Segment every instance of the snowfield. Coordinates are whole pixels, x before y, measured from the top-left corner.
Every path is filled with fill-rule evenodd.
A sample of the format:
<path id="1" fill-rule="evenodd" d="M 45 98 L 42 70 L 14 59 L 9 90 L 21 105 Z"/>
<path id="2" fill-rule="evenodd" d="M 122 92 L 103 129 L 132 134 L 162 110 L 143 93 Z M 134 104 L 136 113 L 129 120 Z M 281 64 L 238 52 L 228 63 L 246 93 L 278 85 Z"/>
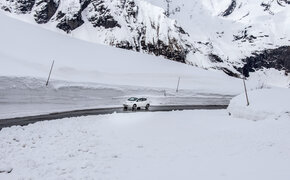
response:
<path id="1" fill-rule="evenodd" d="M 185 111 L 124 114 L 115 114 L 75 118 L 36 123 L 23 127 L 16 126 L 11 128 L 5 128 L 0 131 L 0 179 L 74 179 L 143 180 L 157 180 L 164 179 L 169 180 L 186 179 L 245 180 L 243 179 L 254 180 L 260 179 L 267 180 L 288 180 L 290 176 L 290 151 L 290 118 L 289 114 L 284 114 L 276 120 L 270 119 L 263 121 L 251 121 L 228 116 L 226 109 L 214 111 Z"/>

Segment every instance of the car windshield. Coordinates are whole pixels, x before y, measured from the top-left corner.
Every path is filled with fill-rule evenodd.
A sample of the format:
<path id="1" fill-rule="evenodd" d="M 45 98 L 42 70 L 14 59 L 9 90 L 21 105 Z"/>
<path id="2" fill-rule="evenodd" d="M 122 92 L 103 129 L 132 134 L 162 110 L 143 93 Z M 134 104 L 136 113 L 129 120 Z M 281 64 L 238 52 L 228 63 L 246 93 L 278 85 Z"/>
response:
<path id="1" fill-rule="evenodd" d="M 129 101 L 135 101 L 139 98 L 132 97 L 127 100 Z"/>

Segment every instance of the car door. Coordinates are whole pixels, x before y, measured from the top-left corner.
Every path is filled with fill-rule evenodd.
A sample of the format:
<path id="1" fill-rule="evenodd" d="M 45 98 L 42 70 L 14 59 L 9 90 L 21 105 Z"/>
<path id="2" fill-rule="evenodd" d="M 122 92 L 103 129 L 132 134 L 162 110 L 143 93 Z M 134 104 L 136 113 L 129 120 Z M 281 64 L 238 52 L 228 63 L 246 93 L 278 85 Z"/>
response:
<path id="1" fill-rule="evenodd" d="M 146 105 L 146 99 L 144 98 L 142 98 L 142 107 L 145 107 Z"/>
<path id="2" fill-rule="evenodd" d="M 138 107 L 144 107 L 143 103 L 144 104 L 143 98 L 139 98 L 138 101 Z"/>
<path id="3" fill-rule="evenodd" d="M 144 106 L 145 108 L 148 103 L 149 105 L 147 98 L 144 98 L 144 102 L 143 100 L 144 104 Z"/>
<path id="4" fill-rule="evenodd" d="M 143 105 L 142 106 L 143 103 L 142 98 L 139 98 L 136 103 L 137 105 L 137 107 L 142 107 Z"/>

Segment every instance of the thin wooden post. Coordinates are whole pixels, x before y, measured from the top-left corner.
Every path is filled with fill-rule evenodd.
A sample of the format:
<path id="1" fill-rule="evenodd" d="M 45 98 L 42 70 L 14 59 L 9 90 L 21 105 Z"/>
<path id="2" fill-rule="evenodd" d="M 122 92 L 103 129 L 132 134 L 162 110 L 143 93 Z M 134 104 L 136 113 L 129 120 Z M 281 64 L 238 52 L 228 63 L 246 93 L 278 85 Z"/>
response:
<path id="1" fill-rule="evenodd" d="M 53 60 L 50 70 L 48 78 L 46 84 L 47 87 L 48 85 L 52 71 L 54 64 L 54 60 Z"/>
<path id="2" fill-rule="evenodd" d="M 245 81 L 245 77 L 243 77 L 243 81 L 245 93 L 246 97 L 247 105 L 248 107 L 250 103 L 249 104 L 249 100 L 247 90 Z"/>
<path id="3" fill-rule="evenodd" d="M 178 80 L 176 92 L 180 91 L 179 90 L 180 78 L 179 76 Z"/>

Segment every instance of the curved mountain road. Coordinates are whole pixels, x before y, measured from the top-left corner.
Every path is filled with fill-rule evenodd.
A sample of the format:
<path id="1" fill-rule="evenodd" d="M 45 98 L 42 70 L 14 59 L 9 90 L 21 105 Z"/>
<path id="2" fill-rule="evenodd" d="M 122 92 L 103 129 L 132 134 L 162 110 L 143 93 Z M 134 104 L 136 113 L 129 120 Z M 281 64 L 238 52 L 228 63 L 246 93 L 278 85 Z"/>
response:
<path id="1" fill-rule="evenodd" d="M 140 110 L 134 111 L 130 110 L 124 111 L 122 107 L 108 108 L 88 109 L 59 112 L 41 115 L 30 116 L 24 117 L 10 118 L 4 119 L 0 119 L 0 130 L 3 128 L 17 125 L 24 126 L 35 122 L 51 120 L 66 118 L 83 116 L 96 115 L 108 114 L 116 112 L 117 113 L 128 113 L 149 112 L 167 111 L 182 110 L 201 110 L 226 109 L 228 105 L 173 105 L 169 106 L 151 106 L 149 111 L 144 110 Z"/>

